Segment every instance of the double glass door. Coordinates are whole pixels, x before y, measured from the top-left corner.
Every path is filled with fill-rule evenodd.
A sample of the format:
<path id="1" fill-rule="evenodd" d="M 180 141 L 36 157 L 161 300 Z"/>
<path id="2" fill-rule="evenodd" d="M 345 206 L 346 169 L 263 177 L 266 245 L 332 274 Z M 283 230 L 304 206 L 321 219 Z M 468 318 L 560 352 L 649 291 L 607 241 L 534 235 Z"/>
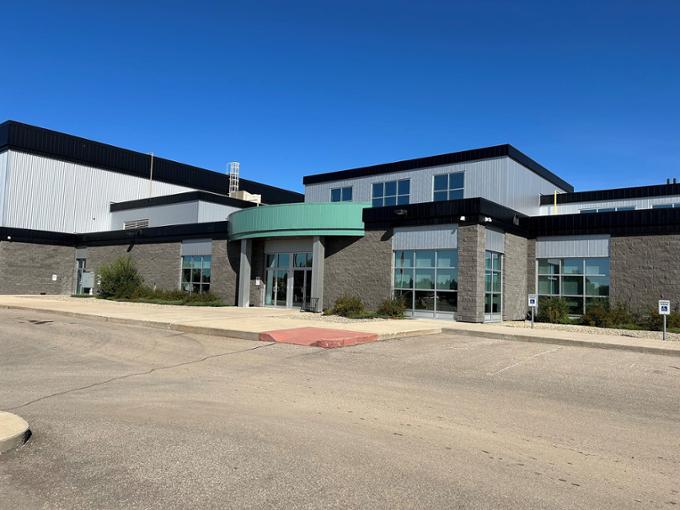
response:
<path id="1" fill-rule="evenodd" d="M 274 253 L 266 255 L 266 270 L 265 305 L 269 306 L 292 307 L 302 307 L 309 302 L 311 295 L 311 283 L 312 255 L 309 251 L 299 253 Z"/>

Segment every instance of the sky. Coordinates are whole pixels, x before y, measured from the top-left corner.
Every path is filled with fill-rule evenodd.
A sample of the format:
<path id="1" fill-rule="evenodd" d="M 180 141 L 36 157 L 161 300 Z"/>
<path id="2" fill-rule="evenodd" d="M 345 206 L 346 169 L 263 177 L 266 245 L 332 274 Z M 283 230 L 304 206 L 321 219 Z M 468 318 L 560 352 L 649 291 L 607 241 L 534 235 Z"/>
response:
<path id="1" fill-rule="evenodd" d="M 664 183 L 667 177 L 680 177 L 680 1 L 453 1 L 233 2 L 130 2 L 22 1 L 3 5 L 3 70 L 0 74 L 0 121 L 12 119 L 223 172 L 228 161 L 240 161 L 242 177 L 300 191 L 305 175 L 500 144 L 508 142 L 581 190 Z"/>

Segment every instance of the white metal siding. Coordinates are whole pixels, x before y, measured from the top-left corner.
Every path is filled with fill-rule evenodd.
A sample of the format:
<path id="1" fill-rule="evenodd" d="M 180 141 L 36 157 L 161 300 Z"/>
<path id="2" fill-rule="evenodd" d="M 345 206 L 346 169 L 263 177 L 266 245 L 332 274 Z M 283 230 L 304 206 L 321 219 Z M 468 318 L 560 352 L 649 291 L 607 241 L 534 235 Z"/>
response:
<path id="1" fill-rule="evenodd" d="M 193 223 L 197 223 L 199 205 L 197 201 L 179 203 L 115 211 L 111 213 L 111 230 L 118 230 L 123 229 L 124 223 L 137 220 L 145 219 L 149 220 L 149 227 L 156 227 L 169 225 Z"/>
<path id="2" fill-rule="evenodd" d="M 393 250 L 434 249 L 453 249 L 457 248 L 457 224 L 450 224 L 448 225 L 425 226 L 411 227 L 395 227 L 392 239 L 392 244 Z"/>
<path id="3" fill-rule="evenodd" d="M 500 231 L 486 227 L 485 232 L 486 236 L 485 241 L 485 250 L 492 251 L 500 253 L 504 253 L 505 239 L 505 234 L 501 231 Z"/>
<path id="4" fill-rule="evenodd" d="M 0 153 L 0 226 L 5 226 L 4 221 L 4 204 L 5 200 L 6 188 L 5 184 L 7 173 L 8 155 L 8 151 L 3 151 L 5 152 Z"/>
<path id="5" fill-rule="evenodd" d="M 410 203 L 429 202 L 433 200 L 433 179 L 435 175 L 463 171 L 465 175 L 464 198 L 483 197 L 529 215 L 538 214 L 540 195 L 552 193 L 556 186 L 508 157 L 490 159 L 397 172 L 372 176 L 306 185 L 305 190 L 305 202 L 329 202 L 331 188 L 349 186 L 353 186 L 353 202 L 371 202 L 372 183 L 398 179 L 411 179 Z"/>
<path id="6" fill-rule="evenodd" d="M 536 258 L 586 257 L 609 257 L 609 235 L 593 235 L 591 236 L 573 236 L 541 237 L 537 238 L 536 245 Z"/>
<path id="7" fill-rule="evenodd" d="M 649 209 L 656 205 L 680 203 L 680 195 L 668 195 L 670 196 L 647 198 L 619 200 L 615 200 L 595 202 L 584 202 L 564 204 L 558 204 L 557 209 L 557 214 L 576 214 L 580 213 L 581 209 L 595 209 L 619 207 L 629 207 L 633 206 L 637 209 Z M 552 205 L 544 205 L 540 207 L 540 215 L 549 215 L 554 214 Z"/>
<path id="8" fill-rule="evenodd" d="M 198 210 L 198 222 L 203 222 L 226 221 L 229 216 L 234 212 L 241 210 L 240 208 L 209 202 L 199 201 Z"/>
<path id="9" fill-rule="evenodd" d="M 109 203 L 147 198 L 149 194 L 149 180 L 97 168 L 9 150 L 5 199 L 4 226 L 63 232 L 83 232 L 104 231 L 110 228 Z M 160 196 L 185 192 L 193 189 L 154 181 L 152 196 Z"/>
<path id="10" fill-rule="evenodd" d="M 186 240 L 181 243 L 181 256 L 189 256 L 208 255 L 212 255 L 212 239 L 207 239 L 205 240 Z"/>

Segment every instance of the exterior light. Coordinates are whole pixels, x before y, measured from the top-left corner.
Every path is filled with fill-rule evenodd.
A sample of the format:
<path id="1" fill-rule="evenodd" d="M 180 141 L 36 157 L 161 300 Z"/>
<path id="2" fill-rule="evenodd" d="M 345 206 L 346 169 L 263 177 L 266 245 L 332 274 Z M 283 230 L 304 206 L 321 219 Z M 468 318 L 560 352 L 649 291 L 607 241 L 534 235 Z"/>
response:
<path id="1" fill-rule="evenodd" d="M 485 217 L 483 222 L 490 223 L 492 222 L 492 218 L 488 217 Z"/>
<path id="2" fill-rule="evenodd" d="M 396 209 L 395 211 L 394 209 L 394 214 L 398 215 L 399 216 L 406 216 L 408 212 L 407 210 L 403 209 Z"/>
<path id="3" fill-rule="evenodd" d="M 464 216 L 460 216 L 459 220 L 462 221 L 466 221 L 466 216 L 462 215 Z"/>

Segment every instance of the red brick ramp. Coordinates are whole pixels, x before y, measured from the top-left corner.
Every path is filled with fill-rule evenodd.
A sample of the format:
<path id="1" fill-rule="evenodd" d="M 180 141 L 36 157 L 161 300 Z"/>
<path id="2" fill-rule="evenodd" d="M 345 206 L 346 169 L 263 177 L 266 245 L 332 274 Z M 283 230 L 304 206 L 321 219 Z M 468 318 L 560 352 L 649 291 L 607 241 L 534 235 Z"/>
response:
<path id="1" fill-rule="evenodd" d="M 346 330 L 309 327 L 287 329 L 266 331 L 260 333 L 259 337 L 261 341 L 284 343 L 306 346 L 312 346 L 330 349 L 378 341 L 378 334 L 364 333 Z"/>

